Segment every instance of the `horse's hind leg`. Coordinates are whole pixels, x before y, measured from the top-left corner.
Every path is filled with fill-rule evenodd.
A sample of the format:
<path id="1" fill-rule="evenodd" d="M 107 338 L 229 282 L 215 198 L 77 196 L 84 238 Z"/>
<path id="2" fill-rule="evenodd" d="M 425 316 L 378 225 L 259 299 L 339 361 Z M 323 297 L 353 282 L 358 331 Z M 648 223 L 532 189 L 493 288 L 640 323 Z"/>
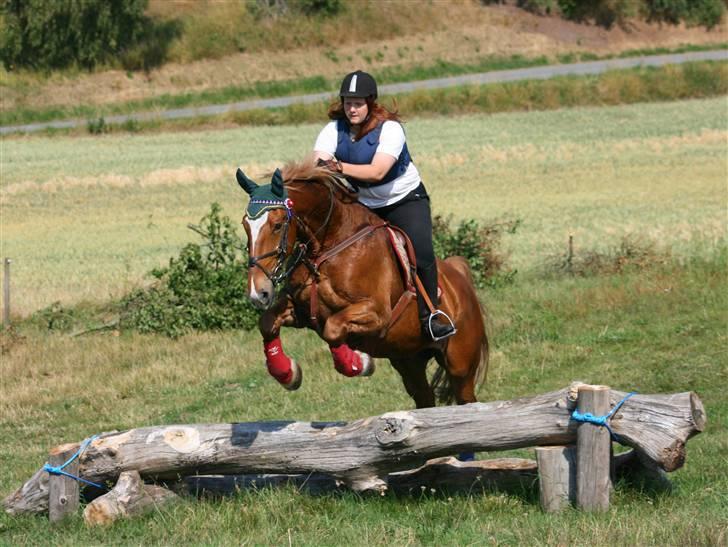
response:
<path id="1" fill-rule="evenodd" d="M 429 359 L 429 355 L 418 355 L 414 358 L 406 359 L 390 359 L 391 363 L 401 376 L 404 386 L 407 392 L 414 401 L 417 408 L 427 408 L 435 406 L 435 397 L 434 392 L 427 379 L 426 370 L 426 366 Z"/>
<path id="2" fill-rule="evenodd" d="M 457 334 L 450 339 L 444 355 L 438 356 L 438 363 L 445 368 L 450 381 L 452 395 L 458 405 L 477 402 L 475 391 L 481 376 L 481 371 L 487 357 L 483 352 L 487 352 L 484 342 L 482 320 L 473 325 L 464 325 L 460 327 Z"/>

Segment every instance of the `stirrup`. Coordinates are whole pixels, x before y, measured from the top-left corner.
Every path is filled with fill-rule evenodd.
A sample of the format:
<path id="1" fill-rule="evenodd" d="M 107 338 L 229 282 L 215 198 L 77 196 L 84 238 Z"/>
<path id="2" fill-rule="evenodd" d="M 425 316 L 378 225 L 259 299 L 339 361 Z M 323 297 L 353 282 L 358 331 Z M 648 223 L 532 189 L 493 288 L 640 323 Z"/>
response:
<path id="1" fill-rule="evenodd" d="M 431 313 L 427 321 L 427 328 L 430 336 L 432 340 L 436 342 L 442 340 L 451 336 L 457 333 L 457 329 L 454 324 L 451 318 L 444 312 L 440 310 L 436 310 L 432 313 Z M 452 330 L 446 334 L 442 336 L 438 337 L 435 336 L 432 329 L 433 322 L 437 316 L 443 316 L 447 321 L 449 325 Z"/>

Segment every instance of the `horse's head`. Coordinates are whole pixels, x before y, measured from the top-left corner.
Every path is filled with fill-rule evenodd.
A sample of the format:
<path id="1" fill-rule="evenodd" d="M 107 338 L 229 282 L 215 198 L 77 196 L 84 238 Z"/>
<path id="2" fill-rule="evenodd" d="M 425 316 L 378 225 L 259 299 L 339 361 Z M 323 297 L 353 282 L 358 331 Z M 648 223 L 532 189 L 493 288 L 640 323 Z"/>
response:
<path id="1" fill-rule="evenodd" d="M 248 239 L 249 262 L 248 275 L 248 285 L 249 295 L 253 304 L 262 309 L 267 309 L 274 303 L 276 285 L 286 281 L 291 273 L 302 261 L 306 262 L 306 252 L 317 253 L 326 234 L 346 232 L 350 227 L 342 227 L 343 216 L 335 214 L 336 203 L 351 204 L 356 203 L 356 192 L 326 169 L 319 167 L 308 161 L 287 164 L 284 168 L 286 184 L 281 170 L 276 170 L 269 185 L 258 185 L 238 169 L 236 175 L 239 184 L 251 197 L 243 222 Z M 293 202 L 288 195 L 289 191 L 294 195 L 296 207 L 294 212 Z M 296 237 L 300 235 L 300 242 L 296 245 Z M 360 207 L 359 213 L 365 209 Z"/>
<path id="2" fill-rule="evenodd" d="M 243 222 L 248 241 L 248 286 L 249 296 L 253 304 L 260 309 L 268 309 L 274 302 L 276 285 L 285 280 L 287 274 L 286 263 L 295 240 L 296 223 L 292 222 L 293 214 L 293 205 L 287 194 L 280 170 L 275 171 L 270 184 L 266 185 L 259 185 L 247 177 L 239 168 L 236 173 L 236 178 L 241 187 L 251 196 Z"/>

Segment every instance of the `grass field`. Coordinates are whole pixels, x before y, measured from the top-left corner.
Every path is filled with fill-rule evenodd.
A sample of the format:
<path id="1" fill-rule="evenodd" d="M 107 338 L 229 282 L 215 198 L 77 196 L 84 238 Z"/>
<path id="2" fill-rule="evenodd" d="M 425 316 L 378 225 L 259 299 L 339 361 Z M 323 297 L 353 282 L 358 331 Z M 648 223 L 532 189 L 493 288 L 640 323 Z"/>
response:
<path id="1" fill-rule="evenodd" d="M 728 408 L 723 387 L 728 381 L 726 203 L 728 198 L 726 157 L 727 115 L 724 98 L 673 103 L 410 121 L 406 126 L 412 152 L 430 190 L 435 212 L 482 220 L 521 218 L 522 228 L 504 241 L 519 272 L 514 284 L 480 293 L 490 316 L 494 352 L 488 381 L 479 391 L 480 400 L 508 399 L 557 389 L 576 379 L 644 393 L 697 391 L 708 413 L 708 429 L 689 442 L 686 467 L 671 475 L 676 488 L 670 495 L 618 485 L 608 514 L 541 514 L 535 490 L 467 496 L 365 497 L 351 494 L 314 497 L 289 489 L 244 493 L 225 501 L 185 501 L 175 508 L 104 530 L 86 530 L 79 517 L 52 530 L 44 518 L 0 516 L 0 543 L 12 545 L 144 544 L 461 545 L 472 544 L 725 545 L 728 526 Z M 19 318 L 59 300 L 69 307 L 86 300 L 100 303 L 141 283 L 144 272 L 172 256 L 195 235 L 184 226 L 199 219 L 216 200 L 232 218 L 241 216 L 244 200 L 232 177 L 237 164 L 256 177 L 285 161 L 300 158 L 309 148 L 319 127 L 308 125 L 188 134 L 6 140 L 2 149 L 2 255 L 13 257 L 13 304 Z M 9 494 L 41 466 L 49 447 L 103 431 L 157 424 L 269 420 L 348 420 L 412 406 L 392 369 L 383 362 L 372 378 L 349 380 L 335 373 L 321 342 L 310 332 L 285 331 L 284 344 L 305 369 L 307 379 L 299 392 L 283 392 L 262 368 L 258 334 L 241 332 L 191 334 L 177 340 L 128 332 L 69 337 L 24 324 L 2 337 L 0 421 L 0 494 Z M 673 251 L 671 262 L 620 274 L 585 277 L 542 276 L 543 263 L 552 255 L 565 252 L 568 235 L 574 234 L 577 252 L 611 248 L 626 234 L 642 235 Z"/>
<path id="2" fill-rule="evenodd" d="M 684 254 L 702 246 L 709 248 L 725 235 L 726 173 L 725 150 L 727 116 L 724 97 L 715 99 L 618 107 L 412 120 L 406 126 L 411 149 L 432 197 L 434 212 L 481 220 L 522 218 L 521 231 L 505 241 L 512 254 L 512 265 L 524 273 L 538 267 L 546 257 L 565 250 L 569 235 L 573 234 L 577 251 L 616 245 L 623 235 L 643 236 Z M 139 283 L 147 270 L 164 263 L 195 236 L 185 225 L 199 220 L 213 201 L 219 201 L 230 218 L 241 218 L 245 200 L 233 177 L 236 165 L 259 177 L 286 161 L 302 158 L 310 148 L 320 127 L 306 124 L 294 127 L 250 128 L 201 133 L 75 138 L 28 138 L 3 141 L 1 196 L 3 255 L 13 258 L 13 308 L 21 316 L 57 301 L 67 304 L 118 296 Z"/>

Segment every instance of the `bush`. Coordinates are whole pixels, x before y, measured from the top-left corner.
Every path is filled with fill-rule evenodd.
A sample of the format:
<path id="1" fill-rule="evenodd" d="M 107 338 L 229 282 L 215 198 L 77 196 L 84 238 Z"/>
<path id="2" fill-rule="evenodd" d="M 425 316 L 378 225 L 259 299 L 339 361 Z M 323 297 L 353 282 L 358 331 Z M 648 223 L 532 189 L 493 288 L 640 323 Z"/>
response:
<path id="1" fill-rule="evenodd" d="M 435 254 L 442 259 L 451 256 L 462 256 L 468 260 L 477 287 L 493 286 L 512 282 L 516 274 L 516 270 L 509 270 L 505 268 L 506 258 L 501 247 L 501 238 L 505 233 L 513 234 L 521 224 L 520 220 L 483 225 L 472 219 L 462 221 L 454 230 L 451 226 L 452 217 L 444 218 L 440 215 L 436 215 L 433 219 L 433 239 Z"/>
<path id="2" fill-rule="evenodd" d="M 663 21 L 674 24 L 684 21 L 689 24 L 701 25 L 711 28 L 720 23 L 726 10 L 726 6 L 723 0 L 646 0 L 648 19 L 655 21 Z"/>
<path id="3" fill-rule="evenodd" d="M 336 15 L 342 11 L 342 4 L 341 0 L 249 0 L 248 5 L 249 11 L 257 18 L 275 18 L 290 13 L 297 13 L 309 16 L 332 16 Z"/>
<path id="4" fill-rule="evenodd" d="M 187 244 L 178 257 L 170 259 L 168 267 L 154 270 L 150 273 L 157 281 L 152 287 L 135 291 L 121 301 L 121 327 L 137 329 L 141 332 L 154 332 L 176 337 L 192 330 L 214 330 L 238 328 L 251 329 L 257 325 L 258 313 L 250 304 L 246 290 L 247 266 L 241 258 L 242 242 L 229 218 L 220 216 L 220 206 L 214 202 L 209 213 L 201 219 L 200 226 L 189 226 L 204 238 L 203 244 Z"/>
<path id="5" fill-rule="evenodd" d="M 5 26 L 0 42 L 0 58 L 8 70 L 17 67 L 45 70 L 64 68 L 75 65 L 88 69 L 100 64 L 121 58 L 123 64 L 128 68 L 149 68 L 161 64 L 166 58 L 167 45 L 180 31 L 176 23 L 165 23 L 157 27 L 144 13 L 149 0 L 0 0 Z"/>
<path id="6" fill-rule="evenodd" d="M 643 270 L 668 263 L 671 257 L 669 250 L 659 249 L 655 243 L 640 236 L 632 235 L 625 235 L 618 244 L 604 252 L 591 250 L 574 252 L 571 240 L 566 254 L 548 258 L 545 264 L 545 272 L 547 276 L 554 274 L 563 274 L 585 277 L 589 276 L 617 274 L 632 270 Z"/>
<path id="7" fill-rule="evenodd" d="M 559 13 L 563 18 L 579 22 L 593 21 L 597 24 L 608 28 L 616 24 L 624 25 L 629 18 L 642 17 L 650 21 L 657 21 L 675 24 L 682 22 L 712 28 L 721 22 L 726 9 L 725 2 L 721 0 L 547 0 L 517 0 L 517 5 L 530 12 L 542 15 Z M 484 3 L 503 3 L 497 0 L 480 0 Z"/>

